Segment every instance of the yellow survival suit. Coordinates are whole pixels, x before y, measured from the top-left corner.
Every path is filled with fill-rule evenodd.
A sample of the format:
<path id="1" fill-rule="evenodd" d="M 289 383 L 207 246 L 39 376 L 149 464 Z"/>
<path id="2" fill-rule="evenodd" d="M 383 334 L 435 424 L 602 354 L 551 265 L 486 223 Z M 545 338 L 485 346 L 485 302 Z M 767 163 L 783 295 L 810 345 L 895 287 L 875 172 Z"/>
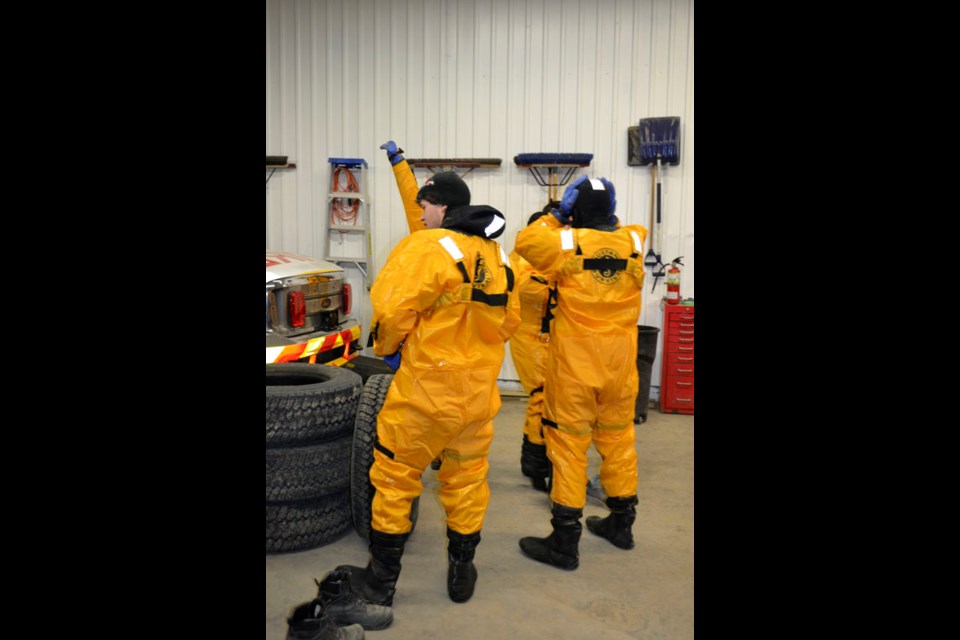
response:
<path id="1" fill-rule="evenodd" d="M 549 317 L 548 312 L 552 283 L 514 250 L 509 256 L 515 275 L 521 312 L 521 323 L 510 342 L 511 355 L 521 383 L 529 397 L 525 414 L 521 454 L 521 469 L 523 474 L 531 478 L 534 487 L 544 491 L 548 490 L 546 481 L 551 474 L 542 428 L 543 391 L 549 344 Z M 528 224 L 542 216 L 559 203 L 552 200 L 541 212 L 532 215 Z"/>
<path id="2" fill-rule="evenodd" d="M 412 501 L 422 493 L 421 475 L 428 464 L 442 456 L 438 472 L 439 496 L 447 515 L 448 593 L 453 602 L 464 602 L 472 597 L 477 576 L 473 560 L 489 498 L 487 457 L 493 435 L 493 418 L 502 406 L 496 382 L 505 352 L 504 345 L 519 324 L 519 304 L 507 255 L 493 239 L 501 235 L 506 224 L 503 214 L 490 206 L 469 206 L 470 194 L 466 184 L 452 171 L 431 176 L 415 195 L 428 226 L 397 243 L 371 289 L 373 352 L 399 365 L 378 417 L 370 479 L 376 490 L 371 509 L 370 560 L 366 569 L 344 564 L 332 573 L 349 575 L 350 588 L 368 603 L 391 606 L 401 568 L 400 561 L 412 524 L 409 518 Z M 391 160 L 398 154 L 394 144 Z"/>
<path id="3" fill-rule="evenodd" d="M 508 259 L 495 241 L 442 228 L 421 231 L 405 238 L 394 248 L 372 288 L 374 352 L 383 357 L 401 349 L 401 363 L 381 409 L 377 424 L 378 440 L 370 479 L 377 490 L 373 503 L 372 527 L 382 532 L 398 534 L 410 531 L 410 503 L 422 490 L 420 474 L 432 460 L 443 454 L 443 464 L 438 473 L 441 500 L 448 514 L 448 527 L 465 535 L 480 530 L 490 494 L 486 482 L 487 456 L 493 433 L 492 420 L 502 405 L 496 383 L 504 355 L 504 344 L 519 324 L 519 306 L 512 285 Z"/>
<path id="4" fill-rule="evenodd" d="M 613 517 L 619 513 L 616 532 L 604 537 L 626 543 L 635 514 L 637 475 L 633 414 L 639 380 L 636 366 L 637 330 L 643 280 L 642 245 L 648 231 L 641 225 L 616 226 L 614 186 L 604 179 L 591 180 L 583 176 L 567 188 L 558 214 L 567 218 L 574 228 L 568 228 L 554 216 L 544 216 L 518 233 L 514 249 L 542 274 L 557 281 L 557 295 L 545 381 L 543 424 L 548 456 L 553 466 L 552 492 L 554 533 L 547 539 L 523 538 L 521 548 L 532 558 L 570 570 L 578 564 L 579 521 L 586 498 L 588 448 L 592 441 L 602 458 L 600 476 Z"/>
<path id="5" fill-rule="evenodd" d="M 541 341 L 541 331 L 548 328 L 543 326 L 543 318 L 549 291 L 549 285 L 544 277 L 536 272 L 527 261 L 514 251 L 508 256 L 513 269 L 520 307 L 521 323 L 511 340 L 511 355 L 522 385 L 529 396 L 523 428 L 521 463 L 522 472 L 532 479 L 534 486 L 546 491 L 546 479 L 550 473 L 540 418 L 542 413 L 544 372 L 546 361 L 548 334 Z M 416 197 L 419 189 L 414 174 L 401 149 L 391 140 L 380 147 L 387 150 L 403 205 L 408 226 L 411 233 L 427 228 L 421 219 L 422 210 Z M 554 201 L 548 207 L 560 204 Z"/>

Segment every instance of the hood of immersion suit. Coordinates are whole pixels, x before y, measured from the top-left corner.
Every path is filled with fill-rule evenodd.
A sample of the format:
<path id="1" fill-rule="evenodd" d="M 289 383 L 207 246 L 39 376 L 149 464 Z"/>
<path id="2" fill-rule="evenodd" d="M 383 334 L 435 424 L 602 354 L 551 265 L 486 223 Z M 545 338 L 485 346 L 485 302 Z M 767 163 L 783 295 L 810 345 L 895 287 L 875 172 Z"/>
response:
<path id="1" fill-rule="evenodd" d="M 505 228 L 505 216 L 499 211 L 489 205 L 466 205 L 448 209 L 441 224 L 441 228 L 449 229 L 484 238 L 493 239 L 501 236 Z"/>

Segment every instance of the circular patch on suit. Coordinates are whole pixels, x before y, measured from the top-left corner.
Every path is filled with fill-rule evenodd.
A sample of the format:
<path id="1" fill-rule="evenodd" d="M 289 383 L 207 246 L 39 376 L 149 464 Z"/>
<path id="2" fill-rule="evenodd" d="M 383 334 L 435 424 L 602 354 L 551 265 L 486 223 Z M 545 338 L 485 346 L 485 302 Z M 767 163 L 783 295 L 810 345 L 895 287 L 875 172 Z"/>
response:
<path id="1" fill-rule="evenodd" d="M 608 269 L 598 270 L 591 270 L 593 277 L 602 284 L 609 285 L 617 282 L 621 278 L 622 270 L 612 267 Z M 614 259 L 619 260 L 620 256 L 614 250 L 605 248 L 597 251 L 592 257 L 594 259 Z"/>

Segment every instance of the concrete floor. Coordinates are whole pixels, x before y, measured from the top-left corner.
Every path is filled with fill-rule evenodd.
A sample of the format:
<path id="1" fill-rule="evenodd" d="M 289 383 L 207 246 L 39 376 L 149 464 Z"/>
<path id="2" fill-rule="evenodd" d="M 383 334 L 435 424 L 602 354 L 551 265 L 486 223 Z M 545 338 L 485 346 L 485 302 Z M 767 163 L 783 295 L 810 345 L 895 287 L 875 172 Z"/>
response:
<path id="1" fill-rule="evenodd" d="M 636 547 L 625 552 L 584 529 L 580 543 L 580 567 L 569 572 L 530 560 L 519 549 L 518 540 L 525 535 L 546 536 L 551 531 L 548 496 L 533 489 L 519 466 L 525 398 L 504 397 L 490 456 L 490 502 L 475 559 L 479 576 L 474 596 L 466 603 L 453 603 L 446 594 L 446 540 L 443 508 L 436 496 L 436 471 L 426 469 L 417 527 L 406 544 L 394 605 L 394 623 L 385 630 L 367 632 L 367 637 L 382 640 L 430 639 L 487 640 L 494 638 L 576 638 L 692 640 L 694 636 L 694 416 L 662 413 L 651 407 L 646 422 L 636 427 L 639 476 L 637 519 L 633 529 Z M 266 640 L 284 640 L 287 614 L 293 606 L 317 596 L 313 577 L 320 578 L 342 562 L 364 566 L 369 558 L 365 542 L 352 531 L 323 547 L 299 552 L 266 556 Z M 606 516 L 607 509 L 589 498 L 583 515 Z M 591 447 L 589 477 L 599 471 L 599 455 Z"/>

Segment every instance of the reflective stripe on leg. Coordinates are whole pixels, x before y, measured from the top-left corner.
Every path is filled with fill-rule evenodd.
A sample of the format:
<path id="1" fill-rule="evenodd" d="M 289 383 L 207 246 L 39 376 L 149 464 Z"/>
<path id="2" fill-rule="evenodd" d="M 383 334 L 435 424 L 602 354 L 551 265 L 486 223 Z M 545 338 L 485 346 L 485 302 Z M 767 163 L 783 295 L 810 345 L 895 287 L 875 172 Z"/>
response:
<path id="1" fill-rule="evenodd" d="M 437 479 L 440 483 L 439 496 L 447 514 L 447 527 L 457 533 L 468 534 L 481 530 L 488 503 L 490 494 L 487 478 L 489 466 L 487 457 L 493 436 L 493 422 L 491 420 L 479 425 L 467 428 L 443 450 L 443 463 L 437 475 Z"/>

